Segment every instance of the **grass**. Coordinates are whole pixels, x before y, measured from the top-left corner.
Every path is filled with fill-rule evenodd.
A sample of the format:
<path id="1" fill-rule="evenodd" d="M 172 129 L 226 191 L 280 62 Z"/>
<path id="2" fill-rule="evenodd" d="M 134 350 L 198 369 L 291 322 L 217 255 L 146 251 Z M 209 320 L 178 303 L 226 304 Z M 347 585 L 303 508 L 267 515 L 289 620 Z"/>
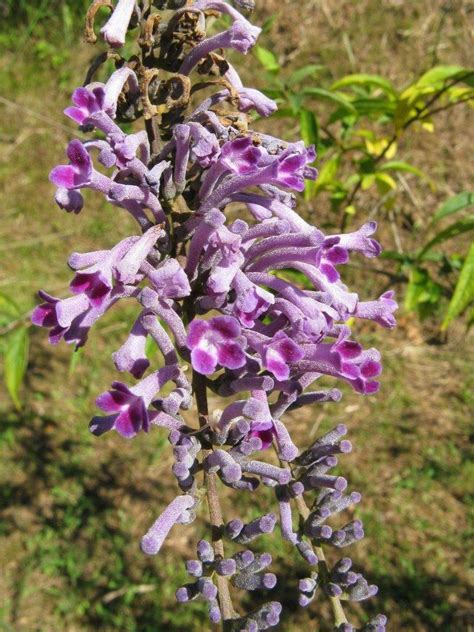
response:
<path id="1" fill-rule="evenodd" d="M 0 627 L 10 631 L 44 630 L 154 632 L 207 629 L 203 606 L 176 607 L 173 590 L 186 580 L 181 562 L 192 554 L 191 544 L 207 529 L 205 512 L 191 527 L 173 530 L 159 559 L 145 558 L 138 549 L 138 540 L 174 492 L 166 437 L 158 431 L 129 442 L 112 435 L 96 439 L 89 435 L 86 422 L 94 412 L 93 397 L 107 387 L 114 375 L 109 356 L 126 334 L 133 308 L 127 305 L 105 317 L 74 364 L 69 347 L 48 348 L 43 331 L 33 331 L 23 411 L 15 413 L 6 393 L 0 393 L 0 592 Z M 291 414 L 287 422 L 295 438 L 311 436 L 342 421 L 349 424 L 355 452 L 344 459 L 340 470 L 365 497 L 356 514 L 365 520 L 367 538 L 351 552 L 359 566 L 380 588 L 380 596 L 366 608 L 353 608 L 355 619 L 380 610 L 390 614 L 392 630 L 420 632 L 462 632 L 469 629 L 469 581 L 466 556 L 470 536 L 469 511 L 473 470 L 469 442 L 473 405 L 472 353 L 460 327 L 455 327 L 447 345 L 428 345 L 430 329 L 403 313 L 398 331 L 387 334 L 364 326 L 359 333 L 365 344 L 380 346 L 386 362 L 381 395 L 365 399 L 348 392 L 339 406 L 323 405 L 308 413 Z M 53 203 L 47 172 L 63 159 L 65 142 L 77 132 L 59 115 L 73 86 L 80 83 L 91 50 L 82 45 L 67 49 L 61 37 L 46 37 L 48 23 L 43 20 L 21 22 L 0 37 L 3 55 L 0 67 L 1 96 L 0 165 L 3 222 L 0 226 L 0 247 L 5 263 L 0 271 L 0 290 L 15 298 L 25 313 L 33 306 L 38 286 L 63 296 L 70 276 L 64 262 L 71 251 L 107 247 L 132 230 L 127 218 L 90 196 L 80 217 L 60 213 Z M 290 64 L 310 61 L 327 63 L 334 77 L 351 70 L 380 71 L 398 80 L 426 66 L 435 52 L 447 63 L 466 63 L 468 43 L 461 10 L 447 14 L 437 49 L 436 28 L 442 15 L 428 2 L 362 2 L 322 3 L 315 22 L 309 0 L 302 3 L 301 20 L 284 23 L 284 16 L 295 4 L 283 0 L 260 7 L 257 22 L 274 9 L 277 17 L 265 43 Z M 438 177 L 439 191 L 417 190 L 423 221 L 445 191 L 464 189 L 472 176 L 469 129 L 464 111 L 446 117 L 441 135 L 410 140 L 406 150 Z M 280 629 L 290 632 L 331 629 L 319 619 L 319 608 L 303 612 L 294 609 L 294 593 L 282 594 L 288 614 Z M 294 587 L 306 568 L 287 546 L 266 538 L 278 568 Z M 270 496 L 263 494 L 256 503 L 238 507 L 241 516 L 250 517 L 270 506 Z M 368 297 L 379 291 L 378 281 L 362 279 L 353 271 L 354 281 Z M 233 496 L 224 507 L 228 514 L 239 504 Z M 390 249 L 392 236 L 387 230 L 381 239 Z M 414 239 L 407 228 L 401 238 Z M 324 221 L 324 210 L 318 209 L 318 220 Z M 408 203 L 400 212 L 413 212 Z"/>

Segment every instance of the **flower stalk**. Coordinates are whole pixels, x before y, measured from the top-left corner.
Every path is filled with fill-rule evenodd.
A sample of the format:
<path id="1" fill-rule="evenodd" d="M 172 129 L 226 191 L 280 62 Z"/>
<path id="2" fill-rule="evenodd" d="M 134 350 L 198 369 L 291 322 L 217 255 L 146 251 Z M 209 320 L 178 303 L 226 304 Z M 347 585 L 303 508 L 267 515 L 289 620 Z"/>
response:
<path id="1" fill-rule="evenodd" d="M 253 632 L 275 628 L 285 614 L 281 603 L 267 600 L 250 613 L 240 614 L 239 590 L 268 594 L 287 578 L 271 573 L 272 555 L 251 550 L 254 539 L 276 537 L 277 527 L 308 569 L 308 577 L 287 588 L 302 607 L 308 607 L 318 592 L 328 598 L 333 608 L 335 631 L 352 632 L 341 601 L 362 601 L 377 593 L 346 557 L 332 563 L 327 547 L 337 552 L 364 537 L 362 523 L 356 519 L 337 528 L 337 518 L 361 500 L 358 492 L 345 493 L 349 481 L 331 471 L 352 448 L 342 423 L 309 445 L 298 445 L 285 425 L 286 412 L 321 402 L 338 402 L 343 395 L 337 388 L 311 387 L 325 377 L 341 381 L 363 396 L 377 392 L 382 365 L 379 352 L 357 343 L 347 322 L 364 318 L 389 329 L 395 325 L 393 292 L 386 292 L 377 300 L 363 301 L 342 282 L 340 271 L 351 255 L 374 257 L 381 253 L 372 221 L 350 234 L 327 235 L 298 216 L 296 194 L 317 177 L 315 148 L 252 130 L 252 113 L 269 117 L 278 106 L 260 91 L 246 87 L 225 56 L 228 48 L 247 54 L 261 32 L 239 11 L 251 9 L 254 2 L 214 0 L 165 0 L 104 2 L 95 0 L 87 14 L 87 39 L 94 41 L 98 6 L 107 6 L 112 12 L 100 31 L 111 52 L 99 54 L 88 71 L 86 85 L 75 90 L 66 115 L 92 137 L 88 141 L 72 140 L 67 149 L 68 162 L 50 171 L 59 208 L 79 215 L 84 205 L 81 190 L 88 188 L 105 197 L 114 213 L 129 213 L 136 221 L 137 231 L 108 250 L 72 254 L 69 263 L 75 274 L 70 286 L 72 295 L 62 299 L 40 292 L 43 302 L 33 311 L 33 323 L 48 329 L 50 342 L 83 346 L 94 323 L 125 298 L 133 300 L 138 308 L 128 336 L 112 357 L 117 370 L 131 376 L 133 385 L 118 380 L 96 399 L 103 414 L 92 418 L 89 428 L 97 437 L 112 430 L 128 440 L 151 431 L 167 432 L 174 459 L 172 470 L 179 491 L 142 539 L 142 551 L 150 556 L 158 554 L 172 528 L 193 523 L 206 497 L 210 519 L 210 539 L 197 542 L 196 557 L 185 564 L 192 581 L 175 591 L 179 604 L 202 599 L 207 605 L 211 624 L 221 624 L 224 630 Z M 239 515 L 226 522 L 221 511 L 222 493 L 230 494 L 234 508 L 262 485 L 275 493 L 275 510 L 246 524 Z M 360 630 L 383 632 L 387 618 L 380 614 Z M 227 15 L 231 25 L 222 32 L 212 32 L 215 14 Z M 154 368 L 147 351 L 150 340 L 157 346 L 163 360 Z M 197 428 L 187 424 L 183 413 L 194 405 L 199 423 Z M 116 70 L 104 78 L 104 61 L 114 59 Z M 127 58 L 122 47 L 134 41 L 136 52 Z"/>

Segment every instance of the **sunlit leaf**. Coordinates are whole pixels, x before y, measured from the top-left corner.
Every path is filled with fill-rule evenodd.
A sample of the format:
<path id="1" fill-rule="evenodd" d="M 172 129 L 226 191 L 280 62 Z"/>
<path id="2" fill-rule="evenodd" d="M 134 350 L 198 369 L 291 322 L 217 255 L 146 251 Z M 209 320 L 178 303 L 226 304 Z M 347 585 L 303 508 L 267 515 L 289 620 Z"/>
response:
<path id="1" fill-rule="evenodd" d="M 377 182 L 382 184 L 383 186 L 384 184 L 383 189 L 384 191 L 389 189 L 393 190 L 397 188 L 397 185 L 395 181 L 389 174 L 381 172 L 377 172 L 375 175 Z"/>
<path id="2" fill-rule="evenodd" d="M 318 131 L 318 126 L 316 118 L 313 112 L 303 108 L 300 112 L 300 128 L 302 139 L 306 145 L 317 145 L 319 136 Z"/>
<path id="3" fill-rule="evenodd" d="M 463 73 L 467 73 L 468 70 L 460 66 L 455 66 L 441 65 L 430 69 L 425 73 L 416 81 L 416 85 L 420 87 L 425 86 L 430 86 L 450 79 L 454 79 Z"/>
<path id="4" fill-rule="evenodd" d="M 367 190 L 372 187 L 375 182 L 375 174 L 368 174 L 362 176 L 362 182 L 361 187 L 363 191 Z"/>
<path id="5" fill-rule="evenodd" d="M 405 172 L 414 174 L 425 179 L 426 175 L 423 171 L 411 164 L 403 161 L 390 161 L 383 164 L 379 169 L 381 171 L 386 171 Z"/>
<path id="6" fill-rule="evenodd" d="M 255 46 L 254 51 L 257 58 L 267 71 L 272 72 L 279 72 L 280 68 L 277 57 L 269 50 L 263 47 L 259 46 Z"/>
<path id="7" fill-rule="evenodd" d="M 459 275 L 455 290 L 449 305 L 441 327 L 444 330 L 448 328 L 451 322 L 465 310 L 474 299 L 474 244 L 472 244 L 461 271 Z"/>
<path id="8" fill-rule="evenodd" d="M 13 331 L 8 334 L 4 357 L 4 377 L 7 389 L 17 409 L 21 409 L 21 404 L 19 396 L 20 389 L 25 375 L 28 361 L 29 335 L 29 331 L 27 327 L 22 327 Z"/>
<path id="9" fill-rule="evenodd" d="M 433 133 L 434 131 L 434 124 L 433 122 L 429 120 L 426 120 L 421 123 L 421 127 L 426 131 L 430 132 L 428 133 Z"/>
<path id="10" fill-rule="evenodd" d="M 391 82 L 387 79 L 378 75 L 359 73 L 361 74 L 356 74 L 348 75 L 340 79 L 333 84 L 330 89 L 335 90 L 346 87 L 356 86 L 354 85 L 373 87 L 377 87 L 381 89 L 385 92 L 395 97 L 397 96 L 397 91 Z"/>
<path id="11" fill-rule="evenodd" d="M 329 188 L 335 184 L 337 171 L 339 167 L 340 157 L 337 155 L 333 155 L 330 159 L 323 163 L 322 167 L 320 169 L 318 178 L 315 183 L 315 192 Z"/>
<path id="12" fill-rule="evenodd" d="M 445 217 L 470 207 L 474 205 L 474 192 L 464 191 L 446 200 L 440 207 L 432 219 L 432 223 L 435 223 Z"/>
<path id="13" fill-rule="evenodd" d="M 385 138 L 381 138 L 374 140 L 370 140 L 367 138 L 365 143 L 367 150 L 372 156 L 377 157 L 385 151 L 385 156 L 389 159 L 395 155 L 397 151 L 397 143 Z"/>

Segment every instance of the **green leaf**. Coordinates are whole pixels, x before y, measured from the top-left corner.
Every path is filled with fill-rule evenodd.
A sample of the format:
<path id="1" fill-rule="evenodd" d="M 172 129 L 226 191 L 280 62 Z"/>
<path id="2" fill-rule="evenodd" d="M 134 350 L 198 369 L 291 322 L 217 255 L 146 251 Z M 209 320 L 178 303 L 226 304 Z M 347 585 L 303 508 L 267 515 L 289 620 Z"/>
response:
<path id="1" fill-rule="evenodd" d="M 264 67 L 268 72 L 279 72 L 280 68 L 277 57 L 269 50 L 263 47 L 259 46 L 255 46 L 254 50 L 257 58 Z"/>
<path id="2" fill-rule="evenodd" d="M 302 139 L 306 145 L 317 145 L 319 136 L 318 128 L 318 124 L 315 116 L 313 112 L 309 110 L 303 108 L 300 112 L 300 128 Z"/>
<path id="3" fill-rule="evenodd" d="M 1 328 L 5 327 L 18 320 L 21 316 L 20 310 L 17 304 L 10 298 L 7 295 L 0 292 L 0 326 Z"/>
<path id="4" fill-rule="evenodd" d="M 340 159 L 339 155 L 334 155 L 322 165 L 322 167 L 319 172 L 319 175 L 315 183 L 315 189 L 314 194 L 321 190 L 324 190 L 330 188 L 335 185 L 336 179 L 336 174 L 339 167 Z"/>
<path id="5" fill-rule="evenodd" d="M 288 81 L 288 85 L 292 86 L 303 80 L 308 77 L 316 75 L 323 71 L 326 67 L 322 65 L 310 64 L 312 65 L 307 65 L 293 72 L 291 76 Z"/>
<path id="6" fill-rule="evenodd" d="M 271 28 L 276 19 L 276 14 L 275 14 L 265 19 L 264 23 L 262 25 L 262 31 L 263 33 L 267 33 Z"/>
<path id="7" fill-rule="evenodd" d="M 373 98 L 363 98 L 355 99 L 352 103 L 353 106 L 359 114 L 368 116 L 373 115 L 389 115 L 391 118 L 395 112 L 396 106 L 394 101 L 387 100 L 386 98 L 375 97 Z"/>
<path id="8" fill-rule="evenodd" d="M 414 174 L 422 178 L 427 178 L 426 174 L 415 166 L 403 161 L 398 161 L 389 161 L 385 163 L 380 167 L 380 171 L 393 171 L 406 172 Z"/>
<path id="9" fill-rule="evenodd" d="M 446 200 L 440 207 L 432 219 L 432 224 L 447 216 L 474 205 L 474 192 L 464 191 Z"/>
<path id="10" fill-rule="evenodd" d="M 315 145 L 317 148 L 319 137 L 319 133 L 317 120 L 313 112 L 303 108 L 300 112 L 300 131 L 302 139 L 306 145 Z M 305 183 L 305 190 L 304 194 L 307 201 L 314 197 L 316 190 L 316 182 L 311 180 L 310 180 Z"/>
<path id="11" fill-rule="evenodd" d="M 354 74 L 348 75 L 340 79 L 333 84 L 330 89 L 335 90 L 346 87 L 355 86 L 363 86 L 378 87 L 388 94 L 394 97 L 397 97 L 397 92 L 392 83 L 388 80 L 378 75 L 361 73 L 359 74 Z"/>
<path id="12" fill-rule="evenodd" d="M 5 293 L 0 292 L 0 314 L 4 314 L 13 317 L 20 317 L 20 311 L 18 305 L 9 297 Z"/>
<path id="13" fill-rule="evenodd" d="M 29 336 L 29 332 L 27 327 L 22 327 L 15 330 L 8 335 L 4 359 L 4 376 L 6 385 L 9 393 L 17 409 L 21 409 L 21 403 L 19 397 L 19 393 L 26 371 L 28 360 Z"/>
<path id="14" fill-rule="evenodd" d="M 460 74 L 469 72 L 468 70 L 460 66 L 454 66 L 440 65 L 442 66 L 437 66 L 429 70 L 425 73 L 416 81 L 416 85 L 420 87 L 425 86 L 431 86 L 438 83 L 443 82 L 449 79 L 454 79 Z"/>
<path id="15" fill-rule="evenodd" d="M 327 90 L 320 88 L 306 88 L 301 92 L 305 95 L 312 96 L 316 98 L 327 100 L 335 103 L 349 112 L 355 115 L 357 112 L 351 102 L 343 95 L 339 93 Z"/>
<path id="16" fill-rule="evenodd" d="M 458 235 L 469 231 L 474 230 L 474 214 L 449 226 L 440 232 L 423 247 L 418 256 L 418 259 L 422 259 L 424 254 L 428 252 L 432 247 L 442 242 L 452 238 Z"/>
<path id="17" fill-rule="evenodd" d="M 461 271 L 451 300 L 441 327 L 442 330 L 446 330 L 452 321 L 464 311 L 474 299 L 474 244 L 472 244 Z"/>
<path id="18" fill-rule="evenodd" d="M 405 295 L 404 305 L 406 310 L 416 312 L 419 316 L 422 319 L 435 312 L 442 296 L 442 289 L 440 285 L 431 279 L 427 271 L 421 268 L 411 267 L 409 275 L 409 279 Z"/>

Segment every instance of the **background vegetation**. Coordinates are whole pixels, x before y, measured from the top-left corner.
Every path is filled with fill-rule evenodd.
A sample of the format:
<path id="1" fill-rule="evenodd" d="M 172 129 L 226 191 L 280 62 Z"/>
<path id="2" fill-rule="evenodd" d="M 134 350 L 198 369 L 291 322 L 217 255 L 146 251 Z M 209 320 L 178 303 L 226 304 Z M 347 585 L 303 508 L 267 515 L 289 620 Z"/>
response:
<path id="1" fill-rule="evenodd" d="M 474 31 L 474 6 L 470 1 L 406 0 L 299 0 L 267 0 L 259 5 L 255 22 L 262 23 L 272 15 L 253 63 L 243 64 L 246 82 L 274 91 L 286 117 L 271 121 L 288 140 L 302 134 L 317 141 L 323 180 L 300 201 L 301 212 L 323 227 L 355 226 L 373 216 L 379 221 L 379 237 L 390 256 L 367 267 L 351 266 L 346 275 L 366 298 L 394 286 L 403 304 L 396 333 L 381 332 L 367 325 L 358 333 L 365 343 L 380 347 L 386 362 L 381 394 L 364 400 L 348 390 L 340 406 L 316 406 L 310 415 L 295 412 L 288 420 L 293 433 L 307 436 L 341 421 L 349 423 L 355 452 L 343 462 L 344 472 L 365 497 L 356 513 L 365 521 L 368 538 L 352 552 L 358 563 L 380 588 L 380 596 L 370 608 L 390 614 L 392 631 L 468 631 L 474 624 L 469 597 L 469 512 L 474 471 L 469 444 L 473 414 L 472 340 L 466 327 L 470 314 L 447 324 L 446 317 L 470 248 L 473 118 L 469 103 L 446 108 L 397 137 L 396 153 L 374 162 L 390 141 L 395 109 L 407 90 L 433 67 L 451 68 L 428 82 L 434 92 L 418 95 L 425 102 L 449 83 L 465 92 L 443 93 L 443 105 L 469 97 L 469 67 Z M 92 50 L 79 42 L 79 18 L 87 2 L 7 1 L 0 4 L 0 139 L 1 222 L 0 227 L 0 343 L 3 352 L 6 388 L 0 392 L 0 593 L 0 628 L 7 630 L 63 630 L 190 631 L 202 629 L 205 616 L 198 606 L 176 607 L 173 590 L 185 577 L 179 560 L 189 554 L 188 531 L 175 530 L 159 560 L 145 559 L 138 549 L 138 540 L 173 491 L 166 437 L 158 432 L 126 442 L 118 436 L 90 437 L 86 428 L 95 395 L 105 389 L 114 375 L 109 355 L 126 334 L 130 319 L 125 308 L 112 313 L 99 324 L 87 348 L 74 356 L 67 347 L 49 348 L 43 332 L 27 329 L 27 318 L 39 286 L 63 296 L 70 276 L 64 261 L 70 252 L 109 246 L 131 231 L 126 219 L 91 195 L 80 217 L 65 215 L 55 207 L 46 173 L 63 158 L 64 145 L 76 132 L 61 115 L 73 87 L 80 84 Z M 309 612 L 296 611 L 282 624 L 282 631 L 328 630 L 314 606 Z M 284 560 L 280 570 L 297 579 L 305 570 L 287 549 L 272 552 Z M 419 259 L 425 245 L 442 231 L 459 222 L 463 228 L 431 249 L 435 256 Z M 460 192 L 465 195 L 455 212 L 433 222 L 436 211 Z M 365 74 L 365 80 L 340 85 L 342 77 Z M 385 84 L 369 81 L 366 75 L 381 77 Z M 242 514 L 252 516 L 253 507 L 241 507 Z M 380 169 L 390 160 L 400 168 Z M 291 596 L 281 595 L 291 613 Z M 205 515 L 191 529 L 203 529 Z"/>

